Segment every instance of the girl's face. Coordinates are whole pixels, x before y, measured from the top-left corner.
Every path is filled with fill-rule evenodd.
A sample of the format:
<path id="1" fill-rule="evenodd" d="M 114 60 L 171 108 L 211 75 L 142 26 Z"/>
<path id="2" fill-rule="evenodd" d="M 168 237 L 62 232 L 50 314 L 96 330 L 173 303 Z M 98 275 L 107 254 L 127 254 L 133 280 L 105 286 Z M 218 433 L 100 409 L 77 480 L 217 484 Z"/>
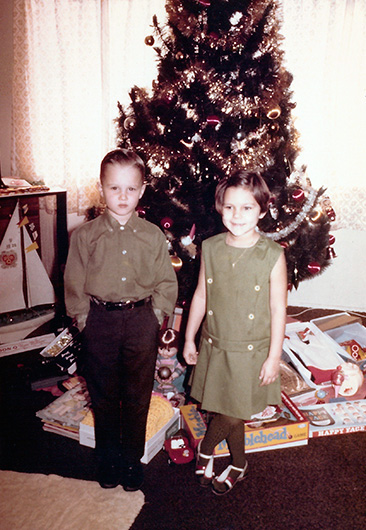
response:
<path id="1" fill-rule="evenodd" d="M 222 211 L 222 218 L 224 226 L 229 230 L 233 242 L 239 246 L 250 246 L 256 242 L 258 238 L 256 227 L 259 219 L 266 215 L 260 211 L 260 207 L 253 195 L 248 189 L 241 187 L 230 187 L 225 191 L 224 200 Z"/>
<path id="2" fill-rule="evenodd" d="M 135 166 L 127 165 L 123 165 L 116 163 L 111 163 L 106 165 L 100 190 L 109 211 L 114 218 L 122 224 L 125 224 L 134 212 L 137 205 L 145 190 L 145 186 L 142 181 L 140 171 Z"/>

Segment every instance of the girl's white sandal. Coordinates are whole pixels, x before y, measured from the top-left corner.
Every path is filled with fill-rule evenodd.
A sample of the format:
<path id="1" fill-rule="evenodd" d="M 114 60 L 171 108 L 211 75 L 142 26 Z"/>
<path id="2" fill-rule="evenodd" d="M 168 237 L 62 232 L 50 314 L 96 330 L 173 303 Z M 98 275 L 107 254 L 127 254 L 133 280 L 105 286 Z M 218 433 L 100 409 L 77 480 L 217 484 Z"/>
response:
<path id="1" fill-rule="evenodd" d="M 247 460 L 245 466 L 243 469 L 230 465 L 216 478 L 212 481 L 212 488 L 213 492 L 217 495 L 223 495 L 229 492 L 234 486 L 238 482 L 246 478 L 248 471 L 248 464 Z M 234 477 L 232 476 L 232 472 L 235 472 Z"/>
<path id="2" fill-rule="evenodd" d="M 197 447 L 196 464 L 195 475 L 198 482 L 202 487 L 207 487 L 211 484 L 214 477 L 214 472 L 213 468 L 214 462 L 214 455 L 206 455 L 201 453 L 200 450 L 202 439 Z M 203 459 L 207 461 L 207 465 L 198 465 L 199 459 Z"/>

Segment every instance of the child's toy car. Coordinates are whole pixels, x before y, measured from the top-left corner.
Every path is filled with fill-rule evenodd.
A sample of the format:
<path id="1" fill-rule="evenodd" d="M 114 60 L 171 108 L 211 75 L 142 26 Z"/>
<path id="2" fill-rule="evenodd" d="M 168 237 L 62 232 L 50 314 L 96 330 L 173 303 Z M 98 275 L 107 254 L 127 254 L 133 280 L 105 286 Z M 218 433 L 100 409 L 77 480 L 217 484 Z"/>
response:
<path id="1" fill-rule="evenodd" d="M 164 448 L 168 454 L 168 464 L 181 464 L 188 463 L 193 460 L 194 456 L 194 450 L 190 447 L 187 434 L 184 429 L 180 429 L 176 434 L 169 438 L 164 442 Z"/>

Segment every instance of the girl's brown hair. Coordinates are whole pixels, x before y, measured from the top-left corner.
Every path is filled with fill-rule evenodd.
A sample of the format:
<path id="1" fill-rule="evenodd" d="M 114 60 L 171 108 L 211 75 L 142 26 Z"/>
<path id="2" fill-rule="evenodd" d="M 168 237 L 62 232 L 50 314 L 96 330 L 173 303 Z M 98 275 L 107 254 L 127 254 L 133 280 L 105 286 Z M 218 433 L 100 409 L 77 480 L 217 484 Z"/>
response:
<path id="1" fill-rule="evenodd" d="M 264 179 L 259 173 L 242 170 L 237 170 L 234 174 L 223 179 L 217 186 L 215 194 L 215 206 L 217 211 L 222 214 L 225 193 L 228 188 L 233 187 L 242 187 L 250 191 L 253 195 L 260 207 L 261 213 L 266 213 L 267 211 L 270 198 L 270 193 L 267 185 Z"/>

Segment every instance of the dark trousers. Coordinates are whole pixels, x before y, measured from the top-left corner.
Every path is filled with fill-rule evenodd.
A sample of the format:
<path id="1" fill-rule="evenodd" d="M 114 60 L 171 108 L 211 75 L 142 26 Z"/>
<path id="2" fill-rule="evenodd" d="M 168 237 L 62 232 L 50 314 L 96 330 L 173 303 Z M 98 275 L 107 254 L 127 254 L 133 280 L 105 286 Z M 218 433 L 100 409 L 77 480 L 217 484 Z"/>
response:
<path id="1" fill-rule="evenodd" d="M 90 396 L 95 419 L 96 453 L 100 459 L 116 460 L 122 454 L 122 462 L 128 465 L 138 462 L 144 454 L 146 424 L 154 378 L 154 373 L 157 354 L 157 337 L 159 325 L 151 305 L 128 309 L 108 311 L 104 306 L 92 303 L 84 332 L 84 374 Z"/>

